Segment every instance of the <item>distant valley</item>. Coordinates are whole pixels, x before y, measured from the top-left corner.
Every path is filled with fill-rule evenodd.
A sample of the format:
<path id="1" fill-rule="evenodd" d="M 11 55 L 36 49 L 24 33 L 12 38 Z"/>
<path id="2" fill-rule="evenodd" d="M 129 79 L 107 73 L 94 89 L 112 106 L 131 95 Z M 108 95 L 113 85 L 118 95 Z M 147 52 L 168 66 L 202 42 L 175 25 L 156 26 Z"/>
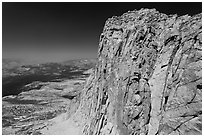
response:
<path id="1" fill-rule="evenodd" d="M 55 63 L 51 63 L 37 64 L 27 65 L 21 61 L 11 59 L 7 60 L 3 59 L 3 82 L 2 86 L 3 90 L 2 95 L 2 117 L 3 135 L 10 134 L 20 134 L 18 135 L 27 134 L 42 134 L 41 131 L 42 129 L 50 126 L 50 120 L 58 116 L 68 118 L 75 112 L 79 105 L 80 99 L 80 95 L 85 83 L 87 78 L 93 71 L 96 63 L 96 59 L 85 59 L 71 60 L 63 62 Z"/>
<path id="2" fill-rule="evenodd" d="M 2 96 L 12 95 L 16 95 L 26 89 L 22 86 L 24 86 L 33 82 L 38 81 L 44 82 L 53 81 L 61 81 L 65 79 L 72 79 L 78 77 L 86 77 L 87 74 L 83 74 L 83 72 L 89 69 L 94 67 L 96 62 L 96 59 L 83 59 L 64 61 L 66 62 L 54 63 L 35 64 L 33 65 L 24 65 L 21 61 L 13 60 L 9 60 L 3 59 L 3 67 L 2 65 L 3 71 L 2 70 L 3 76 L 2 88 L 3 86 Z"/>

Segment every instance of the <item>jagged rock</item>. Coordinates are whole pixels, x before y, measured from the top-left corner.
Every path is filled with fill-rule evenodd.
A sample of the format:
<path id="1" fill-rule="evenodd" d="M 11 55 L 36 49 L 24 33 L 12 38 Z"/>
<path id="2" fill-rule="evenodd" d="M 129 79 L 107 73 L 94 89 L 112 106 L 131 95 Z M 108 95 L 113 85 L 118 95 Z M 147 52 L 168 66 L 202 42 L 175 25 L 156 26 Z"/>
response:
<path id="1" fill-rule="evenodd" d="M 141 95 L 136 94 L 134 96 L 133 94 L 132 101 L 134 105 L 136 105 L 140 104 L 142 100 L 140 96 Z"/>
<path id="2" fill-rule="evenodd" d="M 82 134 L 135 134 L 139 135 L 172 134 L 202 134 L 202 69 L 201 65 L 202 59 L 202 29 L 201 14 L 193 16 L 187 16 L 167 15 L 160 13 L 154 9 L 143 9 L 128 12 L 118 17 L 113 17 L 107 20 L 104 27 L 103 33 L 101 34 L 98 53 L 98 62 L 93 74 L 89 78 L 81 96 L 81 101 L 80 106 L 74 117 L 81 123 Z"/>

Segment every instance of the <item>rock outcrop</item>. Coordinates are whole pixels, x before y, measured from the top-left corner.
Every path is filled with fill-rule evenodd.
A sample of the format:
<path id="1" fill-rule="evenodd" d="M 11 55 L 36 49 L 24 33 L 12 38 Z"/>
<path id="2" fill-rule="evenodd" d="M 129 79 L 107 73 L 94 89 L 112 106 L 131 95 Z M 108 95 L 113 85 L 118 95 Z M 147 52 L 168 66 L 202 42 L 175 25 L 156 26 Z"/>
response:
<path id="1" fill-rule="evenodd" d="M 95 71 L 89 78 L 81 97 L 81 102 L 79 108 L 73 117 L 78 120 L 81 125 L 81 134 L 121 134 L 144 135 L 168 134 L 172 135 L 185 134 L 202 134 L 202 55 L 202 15 L 188 16 L 167 15 L 160 13 L 154 9 L 142 9 L 128 12 L 118 17 L 113 17 L 107 20 L 102 35 L 101 33 L 98 54 L 98 62 Z"/>

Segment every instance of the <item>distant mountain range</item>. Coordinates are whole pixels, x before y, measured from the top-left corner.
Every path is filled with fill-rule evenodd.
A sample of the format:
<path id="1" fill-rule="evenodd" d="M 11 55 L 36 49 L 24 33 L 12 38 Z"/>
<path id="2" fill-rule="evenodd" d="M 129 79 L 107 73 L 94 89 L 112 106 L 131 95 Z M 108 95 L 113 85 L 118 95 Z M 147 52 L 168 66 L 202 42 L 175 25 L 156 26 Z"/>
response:
<path id="1" fill-rule="evenodd" d="M 2 59 L 2 72 L 3 78 L 11 76 L 23 75 L 28 74 L 33 74 L 37 73 L 39 74 L 43 73 L 44 74 L 49 71 L 49 72 L 56 73 L 56 74 L 60 71 L 67 70 L 68 66 L 70 71 L 75 71 L 86 70 L 94 67 L 96 63 L 96 59 L 83 59 L 69 60 L 62 62 L 51 62 L 39 64 L 31 64 L 31 62 L 28 66 L 24 61 L 16 59 Z"/>
<path id="2" fill-rule="evenodd" d="M 13 59 L 3 58 L 2 61 L 2 68 L 5 69 L 9 69 L 23 65 L 23 62 L 21 60 Z"/>
<path id="3" fill-rule="evenodd" d="M 21 61 L 20 60 L 4 59 L 2 61 L 2 78 L 3 78 L 2 82 L 2 86 L 3 96 L 12 95 L 18 94 L 18 93 L 22 92 L 22 87 L 33 82 L 38 81 L 44 82 L 55 81 L 61 81 L 65 79 L 73 79 L 79 77 L 83 78 L 84 77 L 88 76 L 90 74 L 83 73 L 86 71 L 90 69 L 95 67 L 96 61 L 96 59 L 85 59 L 69 60 L 64 62 L 54 63 L 50 63 L 37 64 L 27 65 Z"/>

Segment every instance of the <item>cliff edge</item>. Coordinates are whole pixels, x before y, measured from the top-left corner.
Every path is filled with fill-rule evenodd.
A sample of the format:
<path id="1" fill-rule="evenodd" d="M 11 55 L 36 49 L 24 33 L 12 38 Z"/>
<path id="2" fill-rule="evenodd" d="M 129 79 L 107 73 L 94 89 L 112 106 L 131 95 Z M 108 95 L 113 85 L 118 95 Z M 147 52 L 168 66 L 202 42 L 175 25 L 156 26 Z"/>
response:
<path id="1" fill-rule="evenodd" d="M 73 117 L 78 122 L 81 129 L 81 134 L 121 134 L 144 135 L 169 134 L 173 135 L 184 134 L 202 134 L 202 42 L 202 15 L 188 16 L 167 15 L 160 13 L 154 9 L 143 9 L 128 12 L 118 17 L 113 17 L 107 20 L 100 38 L 98 53 L 98 62 L 95 71 L 89 78 L 81 96 L 81 100 L 79 108 Z"/>

